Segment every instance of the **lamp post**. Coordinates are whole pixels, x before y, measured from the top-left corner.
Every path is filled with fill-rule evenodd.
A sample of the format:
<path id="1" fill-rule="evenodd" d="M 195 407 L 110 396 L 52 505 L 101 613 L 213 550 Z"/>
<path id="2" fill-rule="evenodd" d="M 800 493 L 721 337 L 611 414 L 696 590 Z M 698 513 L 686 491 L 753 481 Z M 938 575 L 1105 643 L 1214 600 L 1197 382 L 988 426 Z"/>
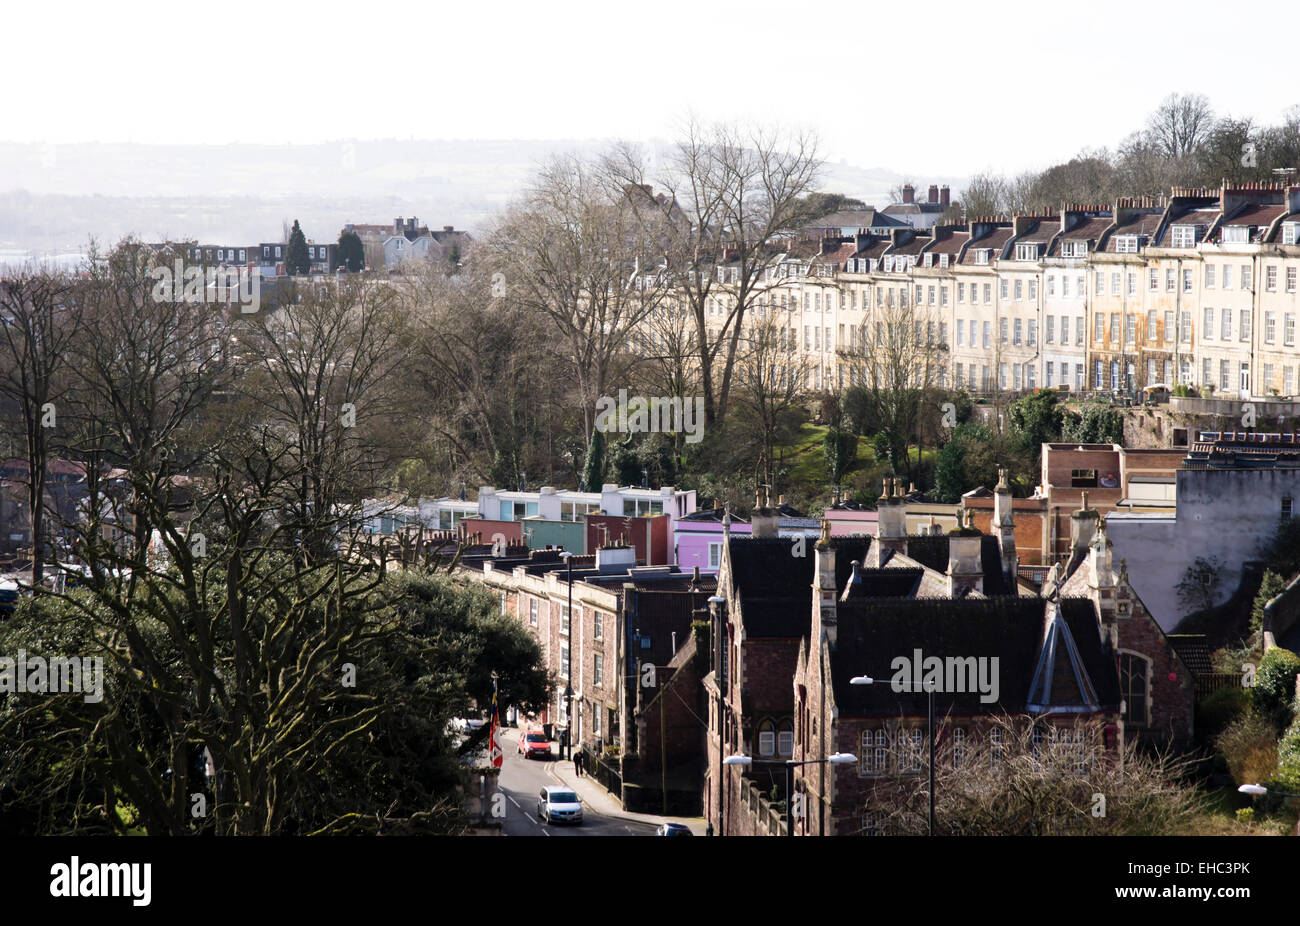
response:
<path id="1" fill-rule="evenodd" d="M 1292 798 L 1300 798 L 1300 794 L 1294 794 L 1286 792 L 1277 791 L 1273 791 L 1258 784 L 1245 784 L 1238 787 L 1240 793 L 1247 794 L 1253 797 L 1261 796 L 1267 794 L 1272 793 L 1278 796 Z"/>
<path id="2" fill-rule="evenodd" d="M 726 743 L 726 728 L 723 718 L 725 710 L 725 684 L 721 670 L 721 628 L 718 610 L 726 603 L 726 599 L 716 594 L 708 599 L 710 618 L 710 643 L 714 656 L 714 673 L 719 692 L 718 707 L 719 753 L 720 761 L 718 777 L 719 791 L 718 817 L 719 821 L 718 835 L 725 835 L 726 775 L 724 770 Z"/>
<path id="3" fill-rule="evenodd" d="M 566 686 L 564 693 L 566 722 L 565 737 L 565 743 L 562 749 L 562 758 L 566 758 L 564 754 L 567 748 L 567 758 L 571 759 L 573 754 L 572 735 L 572 700 L 573 696 L 572 683 L 572 669 L 573 659 L 572 636 L 570 632 L 568 667 Z M 570 629 L 572 625 L 572 598 L 573 588 L 572 565 L 572 552 L 565 551 L 560 554 L 565 561 L 567 568 L 568 601 L 566 614 Z"/>
<path id="4" fill-rule="evenodd" d="M 855 755 L 847 753 L 836 753 L 826 758 L 799 761 L 791 760 L 756 760 L 749 756 L 739 755 L 727 757 L 722 764 L 730 766 L 749 766 L 754 764 L 781 765 L 785 766 L 786 784 L 785 819 L 787 836 L 793 836 L 793 776 L 795 767 L 823 764 L 837 765 L 855 763 L 859 760 Z"/>
<path id="5" fill-rule="evenodd" d="M 934 685 L 928 685 L 927 690 L 927 735 L 929 747 L 928 768 L 928 835 L 934 837 L 935 823 L 935 747 L 934 724 Z M 876 680 L 868 676 L 859 676 L 851 679 L 850 685 L 868 685 L 875 684 Z"/>

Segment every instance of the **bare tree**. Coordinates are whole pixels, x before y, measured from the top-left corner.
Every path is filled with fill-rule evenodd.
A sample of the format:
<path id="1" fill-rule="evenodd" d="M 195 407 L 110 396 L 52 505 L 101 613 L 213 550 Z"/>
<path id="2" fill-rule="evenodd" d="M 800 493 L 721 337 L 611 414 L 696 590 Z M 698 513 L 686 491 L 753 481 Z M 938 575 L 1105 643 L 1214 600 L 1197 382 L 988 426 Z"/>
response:
<path id="1" fill-rule="evenodd" d="M 597 399 L 606 393 L 626 362 L 628 341 L 646 317 L 659 306 L 668 289 L 668 279 L 662 271 L 665 238 L 656 208 L 643 208 L 644 191 L 610 174 L 603 162 L 592 163 L 573 155 L 557 158 L 545 166 L 521 201 L 514 205 L 482 247 L 509 299 L 549 319 L 569 358 L 588 441 L 593 433 Z"/>
<path id="2" fill-rule="evenodd" d="M 71 283 L 65 276 L 45 270 L 28 269 L 0 279 L 0 392 L 17 405 L 22 421 L 28 471 L 27 492 L 32 540 L 32 587 L 38 594 L 43 587 L 46 525 L 45 485 L 51 453 L 50 436 L 57 423 L 58 406 L 66 383 L 63 377 L 81 317 L 77 302 L 71 298 Z"/>
<path id="3" fill-rule="evenodd" d="M 791 412 L 797 408 L 806 390 L 810 367 L 797 344 L 797 332 L 786 325 L 785 313 L 774 307 L 760 306 L 744 334 L 737 366 L 736 408 L 751 425 L 745 430 L 757 438 L 758 459 L 764 462 L 758 481 L 776 490 L 777 474 L 777 444 Z"/>
<path id="4" fill-rule="evenodd" d="M 707 425 L 725 422 L 743 326 L 761 296 L 779 283 L 771 272 L 801 227 L 818 216 L 815 199 L 810 197 L 821 167 L 815 136 L 764 128 L 743 129 L 726 125 L 707 126 L 691 121 L 659 183 L 668 192 L 659 203 L 670 231 L 667 265 L 672 284 L 693 320 L 700 381 Z M 623 148 L 616 158 L 616 173 L 637 187 L 644 184 L 644 166 L 630 149 Z"/>
<path id="5" fill-rule="evenodd" d="M 891 292 L 885 305 L 875 307 L 855 347 L 841 352 L 842 359 L 853 368 L 867 419 L 877 422 L 888 443 L 890 462 L 896 472 L 914 473 L 908 446 L 922 434 L 921 417 L 932 405 L 936 389 L 946 381 L 948 346 L 940 337 L 939 317 L 911 304 L 894 303 Z"/>
<path id="6" fill-rule="evenodd" d="M 1158 151 L 1168 158 L 1176 160 L 1194 153 L 1207 138 L 1214 125 L 1214 113 L 1207 98 L 1199 94 L 1183 94 L 1171 93 L 1160 104 L 1148 119 L 1146 131 L 1149 139 Z"/>
<path id="7" fill-rule="evenodd" d="M 1026 722 L 1024 718 L 994 715 L 980 737 L 956 740 L 949 722 L 938 724 L 935 777 L 936 833 L 959 835 L 1182 835 L 1206 803 L 1187 778 L 1192 762 L 1139 750 L 1132 740 L 1114 752 L 1103 749 L 1104 733 L 1101 723 L 1065 718 Z M 877 779 L 863 808 L 862 829 L 866 835 L 922 835 L 928 830 L 928 776 L 918 773 L 927 761 L 908 739 L 901 741 L 888 777 Z"/>

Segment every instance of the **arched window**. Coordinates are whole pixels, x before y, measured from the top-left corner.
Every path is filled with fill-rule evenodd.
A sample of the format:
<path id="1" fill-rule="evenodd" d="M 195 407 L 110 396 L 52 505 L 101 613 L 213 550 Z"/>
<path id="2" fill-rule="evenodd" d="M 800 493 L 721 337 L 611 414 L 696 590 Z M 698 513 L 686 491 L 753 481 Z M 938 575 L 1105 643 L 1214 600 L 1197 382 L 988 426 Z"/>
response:
<path id="1" fill-rule="evenodd" d="M 1120 672 L 1121 694 L 1125 706 L 1124 720 L 1127 725 L 1146 726 L 1149 722 L 1149 698 L 1150 663 L 1147 658 L 1137 653 L 1120 652 Z"/>
<path id="2" fill-rule="evenodd" d="M 957 727 L 952 729 L 951 733 L 952 737 L 952 744 L 951 761 L 953 769 L 959 769 L 963 767 L 967 757 L 966 730 L 964 727 Z"/>
<path id="3" fill-rule="evenodd" d="M 794 751 L 794 728 L 792 719 L 783 719 L 777 726 L 777 754 L 782 758 L 792 758 Z"/>
<path id="4" fill-rule="evenodd" d="M 763 758 L 774 757 L 776 748 L 775 725 L 772 720 L 768 719 L 762 721 L 759 726 L 758 739 L 758 755 Z"/>

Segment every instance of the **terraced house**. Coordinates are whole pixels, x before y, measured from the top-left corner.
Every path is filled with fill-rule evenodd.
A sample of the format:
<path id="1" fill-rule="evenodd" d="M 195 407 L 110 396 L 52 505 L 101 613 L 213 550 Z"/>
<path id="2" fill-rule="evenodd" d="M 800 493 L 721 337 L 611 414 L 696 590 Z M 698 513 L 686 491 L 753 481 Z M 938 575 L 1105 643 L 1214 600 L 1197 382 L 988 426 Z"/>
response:
<path id="1" fill-rule="evenodd" d="M 1296 342 L 1300 264 L 1300 186 L 1264 183 L 1207 189 L 1174 189 L 1166 199 L 1123 198 L 1111 205 L 1067 205 L 1058 212 L 974 219 L 962 225 L 880 228 L 876 224 L 845 235 L 843 223 L 809 225 L 810 237 L 791 236 L 773 255 L 746 324 L 767 320 L 789 331 L 789 366 L 808 390 L 833 392 L 872 380 L 872 369 L 905 332 L 909 345 L 929 348 L 915 375 L 933 386 L 957 386 L 976 393 L 1017 393 L 1045 387 L 1136 394 L 1146 386 L 1183 384 L 1233 399 L 1291 396 L 1300 391 L 1300 358 Z M 710 308 L 710 328 L 720 324 L 735 301 L 726 286 L 735 273 L 725 265 L 716 268 L 722 285 Z"/>

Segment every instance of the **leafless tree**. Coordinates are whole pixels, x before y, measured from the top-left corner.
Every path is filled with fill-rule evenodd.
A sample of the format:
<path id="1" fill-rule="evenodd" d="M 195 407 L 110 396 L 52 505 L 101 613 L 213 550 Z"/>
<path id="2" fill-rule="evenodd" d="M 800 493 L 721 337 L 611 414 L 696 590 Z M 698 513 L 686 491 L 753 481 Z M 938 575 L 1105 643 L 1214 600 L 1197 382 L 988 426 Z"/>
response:
<path id="1" fill-rule="evenodd" d="M 657 185 L 667 191 L 660 204 L 670 231 L 667 265 L 677 295 L 684 303 L 692 319 L 707 426 L 725 421 L 741 344 L 741 332 L 760 297 L 779 282 L 770 273 L 801 227 L 818 216 L 807 194 L 813 191 L 821 166 L 816 138 L 810 134 L 790 134 L 778 129 L 707 125 L 690 121 Z M 616 174 L 632 185 L 644 185 L 645 167 L 634 151 L 624 147 L 613 159 Z"/>
<path id="2" fill-rule="evenodd" d="M 749 432 L 757 438 L 759 456 L 764 466 L 759 481 L 773 488 L 776 484 L 777 444 L 783 426 L 806 392 L 810 367 L 798 347 L 796 330 L 787 325 L 785 312 L 774 306 L 760 306 L 744 333 L 737 365 L 736 408 L 750 424 Z"/>
<path id="3" fill-rule="evenodd" d="M 1139 751 L 1132 741 L 1117 751 L 1106 752 L 1100 723 L 1047 717 L 1035 725 L 1022 718 L 998 716 L 991 719 L 987 729 L 958 743 L 949 722 L 939 724 L 935 773 L 936 833 L 961 835 L 1181 835 L 1205 803 L 1186 778 L 1190 763 L 1170 756 Z M 892 774 L 877 781 L 863 808 L 863 831 L 870 835 L 920 835 L 928 831 L 928 791 L 925 749 L 900 738 L 890 766 Z"/>
<path id="4" fill-rule="evenodd" d="M 47 270 L 31 268 L 0 278 L 0 393 L 15 403 L 21 416 L 28 471 L 27 494 L 32 540 L 32 587 L 39 593 L 43 586 L 46 528 L 45 488 L 51 453 L 51 434 L 58 425 L 57 415 L 66 383 L 65 372 L 81 319 L 79 304 L 72 297 L 72 286 L 67 276 Z"/>
<path id="5" fill-rule="evenodd" d="M 660 304 L 668 291 L 668 277 L 662 272 L 665 238 L 657 210 L 643 206 L 644 191 L 609 173 L 603 161 L 591 162 L 572 154 L 554 159 L 542 169 L 525 195 L 508 212 L 480 249 L 500 276 L 496 280 L 510 300 L 548 319 L 569 360 L 583 414 L 585 436 L 589 440 L 594 427 L 596 402 L 622 374 L 632 334 Z"/>
<path id="6" fill-rule="evenodd" d="M 1208 99 L 1204 95 L 1171 93 L 1160 104 L 1148 119 L 1146 131 L 1151 142 L 1165 157 L 1176 160 L 1194 153 L 1208 136 L 1214 125 L 1214 114 Z"/>

